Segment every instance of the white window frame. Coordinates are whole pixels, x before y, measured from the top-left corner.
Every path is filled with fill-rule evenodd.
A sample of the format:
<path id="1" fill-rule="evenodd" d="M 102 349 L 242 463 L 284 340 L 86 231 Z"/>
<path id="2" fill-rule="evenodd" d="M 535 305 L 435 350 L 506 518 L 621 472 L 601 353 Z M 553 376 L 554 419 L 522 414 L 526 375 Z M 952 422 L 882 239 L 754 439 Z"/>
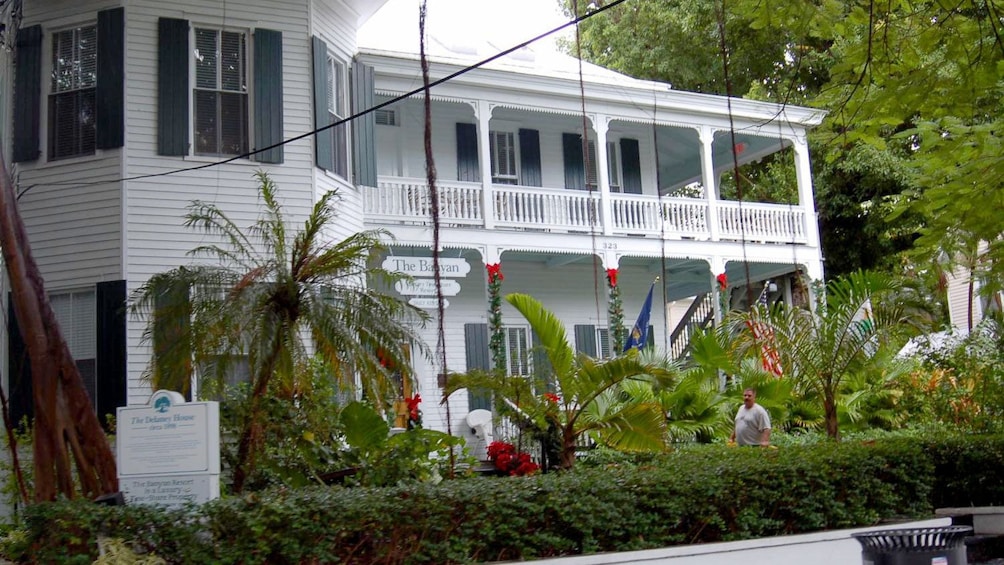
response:
<path id="1" fill-rule="evenodd" d="M 504 325 L 503 329 L 505 337 L 506 365 L 506 373 L 510 376 L 531 376 L 533 372 L 533 365 L 531 335 L 529 327 L 520 325 Z"/>
<path id="2" fill-rule="evenodd" d="M 348 102 L 349 98 L 348 85 L 348 63 L 329 50 L 326 63 L 328 68 L 327 79 L 328 123 L 334 123 L 348 117 L 349 113 Z M 332 173 L 344 179 L 349 180 L 350 146 L 349 123 L 331 128 L 333 159 L 333 168 Z"/>
<path id="3" fill-rule="evenodd" d="M 191 46 L 192 60 L 190 82 L 192 86 L 189 92 L 192 124 L 190 128 L 192 155 L 210 157 L 244 155 L 248 153 L 252 136 L 252 100 L 250 94 L 252 79 L 252 35 L 250 29 L 242 28 L 237 29 L 211 25 L 193 25 L 191 33 Z M 209 92 L 217 94 L 215 115 L 216 129 L 213 146 L 200 147 L 198 131 L 199 126 L 197 105 L 199 92 Z M 221 125 L 224 111 L 221 105 L 224 95 L 239 95 L 242 102 L 241 114 L 242 122 L 238 124 L 240 138 L 236 148 L 225 147 Z M 221 46 L 224 34 L 238 34 L 242 41 L 242 51 L 237 58 L 241 67 L 238 73 L 238 85 L 226 84 L 223 76 Z M 200 85 L 199 64 L 204 61 L 207 55 L 201 52 L 198 45 L 199 32 L 215 32 L 215 50 L 213 54 L 216 61 L 214 83 L 212 87 Z"/>
<path id="4" fill-rule="evenodd" d="M 55 30 L 51 34 L 51 39 L 48 43 L 49 50 L 50 78 L 48 85 L 47 124 L 47 159 L 51 161 L 94 155 L 96 151 L 96 132 L 97 39 L 97 24 L 92 22 Z M 71 120 L 72 138 L 70 145 L 75 146 L 71 151 L 59 154 L 60 128 L 55 123 L 58 113 L 55 107 L 60 100 L 72 100 L 74 107 L 73 113 L 79 118 Z M 70 51 L 68 64 L 60 65 L 60 43 L 68 37 Z M 87 52 L 81 52 L 82 42 L 88 42 Z M 90 115 L 82 116 L 89 101 Z"/>
<path id="5" fill-rule="evenodd" d="M 492 182 L 496 184 L 518 185 L 520 177 L 519 164 L 519 144 L 518 137 L 515 132 L 509 129 L 489 129 L 489 143 L 491 167 Z M 508 159 L 503 159 L 499 139 L 505 139 L 506 148 L 509 152 Z M 503 160 L 506 165 L 503 169 Z"/>

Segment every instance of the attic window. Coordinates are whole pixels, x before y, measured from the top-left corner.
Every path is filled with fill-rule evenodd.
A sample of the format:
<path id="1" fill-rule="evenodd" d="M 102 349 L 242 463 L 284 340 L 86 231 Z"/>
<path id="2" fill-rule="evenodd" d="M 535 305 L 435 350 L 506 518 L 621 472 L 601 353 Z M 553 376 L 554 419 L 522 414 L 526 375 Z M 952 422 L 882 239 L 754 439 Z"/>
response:
<path id="1" fill-rule="evenodd" d="M 398 126 L 399 124 L 396 110 L 381 109 L 375 111 L 375 122 L 377 125 L 394 126 Z"/>

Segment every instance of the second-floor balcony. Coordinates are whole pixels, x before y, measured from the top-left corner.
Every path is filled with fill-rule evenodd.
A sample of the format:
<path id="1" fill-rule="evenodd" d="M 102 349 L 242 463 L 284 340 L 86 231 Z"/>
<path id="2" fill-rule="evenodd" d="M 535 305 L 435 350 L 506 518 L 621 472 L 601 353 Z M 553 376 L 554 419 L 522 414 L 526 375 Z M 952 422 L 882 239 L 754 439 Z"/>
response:
<path id="1" fill-rule="evenodd" d="M 710 202 L 706 199 L 682 197 L 658 197 L 653 195 L 613 193 L 604 198 L 600 191 L 556 189 L 493 184 L 487 195 L 481 183 L 443 180 L 436 182 L 439 195 L 439 217 L 442 225 L 501 230 L 537 230 L 562 233 L 596 233 L 605 235 L 716 241 L 744 241 L 781 244 L 807 244 L 805 208 L 793 205 L 727 201 Z M 429 188 L 425 179 L 380 176 L 377 187 L 362 187 L 365 219 L 369 225 L 431 224 L 432 210 Z"/>

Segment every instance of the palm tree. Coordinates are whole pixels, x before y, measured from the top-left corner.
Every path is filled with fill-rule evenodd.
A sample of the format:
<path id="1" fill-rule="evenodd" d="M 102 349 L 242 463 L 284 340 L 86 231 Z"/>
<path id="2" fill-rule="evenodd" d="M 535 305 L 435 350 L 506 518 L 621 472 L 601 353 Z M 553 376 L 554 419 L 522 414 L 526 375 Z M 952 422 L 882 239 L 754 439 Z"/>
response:
<path id="1" fill-rule="evenodd" d="M 774 349 L 779 357 L 784 379 L 791 379 L 799 396 L 817 398 L 822 402 L 824 427 L 829 438 L 839 439 L 838 401 L 844 381 L 866 366 L 881 350 L 882 343 L 894 336 L 896 331 L 907 319 L 901 306 L 880 302 L 882 296 L 897 289 L 892 278 L 882 274 L 857 272 L 831 282 L 826 288 L 826 298 L 815 311 L 779 304 L 770 309 L 757 308 L 748 312 L 734 312 L 726 322 L 727 329 L 733 336 L 740 355 L 758 355 L 765 347 Z M 759 324 L 760 331 L 752 332 L 749 328 Z"/>
<path id="2" fill-rule="evenodd" d="M 325 233 L 335 216 L 333 191 L 319 198 L 300 230 L 289 232 L 277 196 L 277 188 L 265 172 L 258 172 L 259 192 L 264 208 L 257 222 L 243 230 L 213 203 L 196 201 L 191 204 L 184 224 L 220 238 L 220 242 L 194 248 L 188 255 L 213 259 L 215 263 L 180 267 L 151 278 L 133 297 L 132 311 L 151 314 L 145 335 L 154 344 L 150 373 L 154 387 L 187 390 L 193 367 L 219 383 L 245 363 L 251 386 L 249 407 L 240 437 L 233 489 L 239 493 L 252 470 L 262 430 L 262 398 L 275 391 L 292 402 L 309 380 L 301 378 L 311 353 L 318 355 L 328 364 L 334 378 L 350 386 L 358 374 L 366 398 L 383 400 L 393 379 L 388 367 L 394 367 L 411 379 L 405 344 L 421 346 L 411 322 L 425 319 L 424 314 L 397 298 L 366 285 L 368 279 L 378 279 L 384 289 L 398 277 L 366 263 L 370 253 L 383 249 L 384 231 L 364 231 L 335 242 Z"/>
<path id="3" fill-rule="evenodd" d="M 504 377 L 498 375 L 474 372 L 450 377 L 450 391 L 462 388 L 484 388 L 496 394 L 497 403 L 509 410 L 542 433 L 553 428 L 559 436 L 559 468 L 567 469 L 574 466 L 579 439 L 587 434 L 594 434 L 613 447 L 624 450 L 660 450 L 665 448 L 665 421 L 661 410 L 655 402 L 624 403 L 619 400 L 619 387 L 624 381 L 654 378 L 664 384 L 675 378 L 675 373 L 657 364 L 643 361 L 635 351 L 607 360 L 596 360 L 584 354 L 576 354 L 569 343 L 563 322 L 531 296 L 523 294 L 510 294 L 505 298 L 527 320 L 538 340 L 535 350 L 544 354 L 548 361 L 550 372 L 533 380 L 516 376 Z M 547 381 L 553 388 L 553 392 L 535 391 L 535 384 Z"/>

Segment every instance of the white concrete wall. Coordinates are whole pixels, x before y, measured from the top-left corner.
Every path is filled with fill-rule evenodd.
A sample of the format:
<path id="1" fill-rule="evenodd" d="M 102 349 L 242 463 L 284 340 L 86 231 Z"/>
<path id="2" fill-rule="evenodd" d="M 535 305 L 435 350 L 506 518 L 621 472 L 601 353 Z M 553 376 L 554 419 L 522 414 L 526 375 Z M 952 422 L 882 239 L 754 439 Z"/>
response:
<path id="1" fill-rule="evenodd" d="M 545 565 L 600 565 L 633 564 L 660 565 L 666 564 L 709 565 L 853 565 L 862 563 L 862 546 L 851 534 L 881 530 L 938 527 L 952 525 L 948 517 L 909 523 L 843 530 L 834 530 L 808 534 L 766 538 L 742 541 L 682 546 L 660 549 L 537 560 L 534 564 Z"/>

